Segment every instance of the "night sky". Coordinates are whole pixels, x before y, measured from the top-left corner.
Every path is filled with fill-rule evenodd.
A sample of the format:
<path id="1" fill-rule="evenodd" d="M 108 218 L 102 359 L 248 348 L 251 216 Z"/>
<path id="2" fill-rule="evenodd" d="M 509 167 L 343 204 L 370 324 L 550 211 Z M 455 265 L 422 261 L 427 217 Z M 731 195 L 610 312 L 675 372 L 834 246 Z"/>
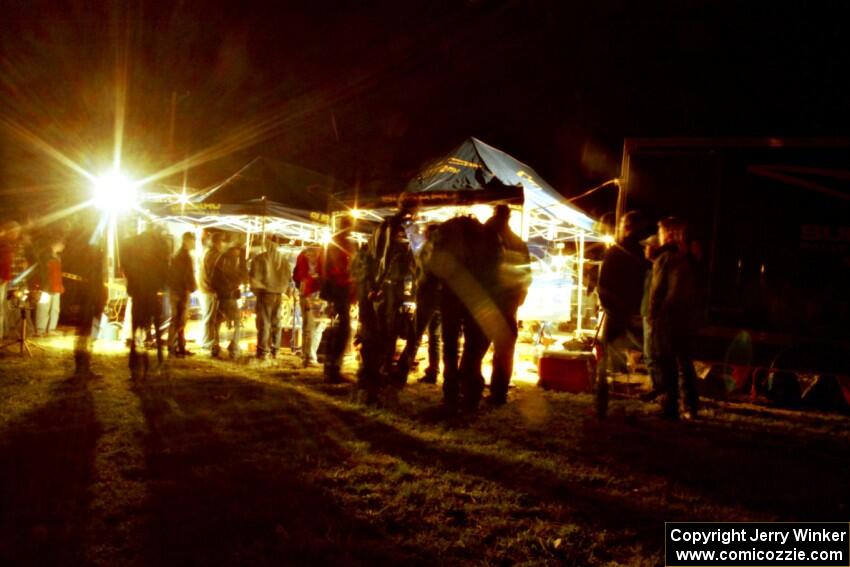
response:
<path id="1" fill-rule="evenodd" d="M 0 54 L 0 116 L 38 135 L 90 171 L 103 170 L 111 162 L 118 61 L 127 60 L 127 118 L 123 156 L 126 169 L 141 177 L 223 140 L 235 140 L 212 161 L 189 172 L 189 185 L 201 186 L 226 176 L 258 154 L 296 163 L 362 186 L 388 190 L 403 183 L 420 165 L 474 135 L 528 163 L 566 195 L 574 195 L 600 181 L 618 176 L 623 136 L 840 136 L 850 132 L 850 117 L 844 83 L 849 68 L 845 11 L 839 2 L 482 2 L 327 2 L 318 0 L 298 3 L 130 2 L 121 7 L 91 2 L 3 2 L 2 47 Z M 4 127 L 1 137 L 0 189 L 12 198 L 28 187 L 28 197 L 76 182 L 80 177 L 34 151 Z M 176 94 L 175 136 L 169 137 L 172 100 Z"/>

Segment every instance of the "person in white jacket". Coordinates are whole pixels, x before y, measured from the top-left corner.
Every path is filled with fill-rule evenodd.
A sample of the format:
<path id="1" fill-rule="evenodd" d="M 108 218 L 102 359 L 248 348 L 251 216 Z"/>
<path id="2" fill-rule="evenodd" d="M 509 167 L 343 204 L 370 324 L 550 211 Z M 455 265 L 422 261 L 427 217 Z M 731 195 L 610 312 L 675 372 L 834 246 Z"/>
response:
<path id="1" fill-rule="evenodd" d="M 291 268 L 285 256 L 280 252 L 275 238 L 271 236 L 266 238 L 264 251 L 256 255 L 251 262 L 249 272 L 249 280 L 252 291 L 256 297 L 257 355 L 258 359 L 275 358 L 279 349 L 281 334 L 281 312 L 283 296 L 288 291 L 291 278 Z"/>

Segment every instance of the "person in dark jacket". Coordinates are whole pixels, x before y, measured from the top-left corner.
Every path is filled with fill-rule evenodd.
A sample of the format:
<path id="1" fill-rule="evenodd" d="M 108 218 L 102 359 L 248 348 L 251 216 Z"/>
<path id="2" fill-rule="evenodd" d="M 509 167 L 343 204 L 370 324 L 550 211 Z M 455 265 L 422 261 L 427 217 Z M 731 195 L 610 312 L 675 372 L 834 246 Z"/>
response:
<path id="1" fill-rule="evenodd" d="M 419 380 L 420 383 L 435 384 L 440 373 L 441 343 L 441 321 L 439 309 L 440 297 L 440 281 L 428 272 L 422 261 L 422 253 L 436 230 L 437 224 L 430 224 L 425 230 L 423 243 L 415 257 L 416 307 L 412 337 L 406 343 L 405 348 L 399 360 L 399 373 L 406 376 L 410 367 L 414 364 L 421 342 L 422 337 L 427 329 L 428 337 L 428 366 Z"/>
<path id="2" fill-rule="evenodd" d="M 372 299 L 380 331 L 381 350 L 383 354 L 382 371 L 388 376 L 394 375 L 393 366 L 398 340 L 401 335 L 401 322 L 400 311 L 404 301 L 405 283 L 408 278 L 412 281 L 414 268 L 413 256 L 409 245 L 405 238 L 405 228 L 415 218 L 416 210 L 413 202 L 402 202 L 399 211 L 382 222 L 373 234 L 370 244 L 370 251 L 375 259 L 376 270 L 372 288 Z M 399 381 L 401 373 L 395 371 L 395 376 Z"/>
<path id="3" fill-rule="evenodd" d="M 213 286 L 213 277 L 216 265 L 225 248 L 225 235 L 220 232 L 215 232 L 207 236 L 206 249 L 201 264 L 199 285 L 202 309 L 202 318 L 203 332 L 201 344 L 204 349 L 212 353 L 213 345 L 218 345 L 218 333 L 220 325 L 219 316 L 219 306 L 218 297 Z"/>
<path id="4" fill-rule="evenodd" d="M 357 387 L 365 393 L 367 403 L 374 403 L 377 399 L 378 392 L 381 386 L 380 366 L 382 361 L 381 350 L 380 332 L 376 314 L 371 296 L 375 270 L 375 259 L 370 250 L 368 244 L 362 243 L 351 260 L 349 271 L 355 286 L 358 309 L 358 327 L 354 342 L 360 352 L 360 363 L 357 375 Z"/>
<path id="5" fill-rule="evenodd" d="M 639 215 L 633 211 L 626 214 L 621 221 L 619 239 L 606 253 L 601 266 L 598 287 L 599 300 L 604 312 L 604 320 L 600 335 L 602 350 L 602 359 L 599 363 L 596 384 L 596 409 L 599 417 L 604 417 L 607 413 L 608 401 L 608 388 L 607 373 L 617 351 L 628 348 L 642 351 L 640 308 L 644 289 L 645 274 L 649 267 L 649 263 L 645 258 L 639 239 Z"/>
<path id="6" fill-rule="evenodd" d="M 243 250 L 240 246 L 234 245 L 221 255 L 215 265 L 212 281 L 212 285 L 218 300 L 220 317 L 215 326 L 214 339 L 211 349 L 212 356 L 217 357 L 220 353 L 220 323 L 225 322 L 232 331 L 228 351 L 231 359 L 236 360 L 240 357 L 241 314 L 238 302 L 241 296 L 240 286 L 247 280 L 247 272 L 244 261 Z"/>
<path id="7" fill-rule="evenodd" d="M 661 245 L 653 265 L 649 302 L 649 319 L 652 330 L 652 356 L 655 361 L 665 393 L 662 402 L 662 416 L 668 419 L 675 420 L 679 418 L 679 370 L 682 375 L 682 384 L 690 417 L 696 417 L 698 409 L 698 394 L 696 388 L 696 375 L 691 355 L 692 343 L 702 317 L 703 294 L 696 258 L 690 253 L 686 233 L 686 223 L 674 217 L 670 217 L 659 222 L 659 240 Z"/>
<path id="8" fill-rule="evenodd" d="M 196 242 L 194 232 L 185 232 L 182 236 L 181 247 L 172 260 L 169 275 L 169 288 L 171 309 L 172 313 L 168 339 L 169 354 L 180 357 L 193 354 L 186 349 L 185 328 L 187 323 L 190 298 L 191 294 L 197 289 L 192 255 Z"/>
<path id="9" fill-rule="evenodd" d="M 105 284 L 105 275 L 104 231 L 99 228 L 99 218 L 93 210 L 85 210 L 77 216 L 69 234 L 67 250 L 62 268 L 75 275 L 74 285 L 76 293 L 72 294 L 71 306 L 77 313 L 76 337 L 74 347 L 74 377 L 81 379 L 96 378 L 100 376 L 91 369 L 92 342 L 95 337 L 95 325 L 99 325 L 107 300 L 107 288 Z"/>
<path id="10" fill-rule="evenodd" d="M 290 265 L 285 256 L 280 252 L 277 242 L 272 236 L 267 236 L 265 243 L 265 250 L 254 257 L 251 262 L 249 273 L 250 286 L 256 298 L 257 356 L 261 361 L 268 357 L 275 358 L 280 347 L 281 331 L 281 312 L 284 293 L 288 292 L 291 279 L 291 270 Z"/>
<path id="11" fill-rule="evenodd" d="M 163 316 L 162 302 L 159 295 L 167 283 L 170 254 L 170 246 L 161 230 L 155 227 L 149 227 L 145 232 L 126 241 L 122 249 L 122 267 L 127 280 L 127 291 L 132 301 L 132 330 L 130 344 L 130 367 L 134 376 L 147 373 L 147 354 L 139 356 L 137 352 L 137 332 L 141 330 L 146 331 L 154 324 L 154 337 L 156 345 L 158 366 L 163 364 L 163 346 L 161 329 Z"/>
<path id="12" fill-rule="evenodd" d="M 647 371 L 651 381 L 651 390 L 640 397 L 644 401 L 652 401 L 663 393 L 663 389 L 657 367 L 652 357 L 652 329 L 649 318 L 649 306 L 653 272 L 650 268 L 646 273 L 644 281 L 644 293 L 641 304 L 641 314 L 643 325 L 643 356 Z M 642 241 L 645 258 L 652 263 L 659 253 L 660 245 L 657 233 Z"/>

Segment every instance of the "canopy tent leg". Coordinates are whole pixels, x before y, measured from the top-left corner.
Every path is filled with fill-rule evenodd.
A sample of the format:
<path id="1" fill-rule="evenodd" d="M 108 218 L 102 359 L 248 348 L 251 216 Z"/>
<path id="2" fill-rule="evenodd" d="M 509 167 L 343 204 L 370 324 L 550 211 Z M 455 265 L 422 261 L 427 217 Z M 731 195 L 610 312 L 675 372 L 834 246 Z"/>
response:
<path id="1" fill-rule="evenodd" d="M 582 325 L 583 321 L 583 275 L 585 259 L 585 235 L 583 231 L 579 233 L 579 244 L 577 268 L 577 318 L 576 335 L 579 339 L 583 331 Z"/>

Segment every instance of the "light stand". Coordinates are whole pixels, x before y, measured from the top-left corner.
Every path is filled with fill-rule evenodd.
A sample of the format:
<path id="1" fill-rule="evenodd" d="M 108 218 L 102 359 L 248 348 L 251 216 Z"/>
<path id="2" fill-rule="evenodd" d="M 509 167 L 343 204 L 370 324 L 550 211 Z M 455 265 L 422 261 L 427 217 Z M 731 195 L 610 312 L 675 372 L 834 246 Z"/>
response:
<path id="1" fill-rule="evenodd" d="M 45 350 L 41 346 L 34 343 L 28 339 L 28 319 L 27 312 L 33 310 L 30 301 L 30 292 L 28 290 L 21 292 L 13 292 L 10 297 L 13 308 L 19 309 L 20 315 L 19 334 L 17 338 L 6 343 L 0 346 L 0 350 L 4 350 L 15 345 L 19 345 L 19 354 L 33 357 L 31 348 L 35 348 Z"/>

